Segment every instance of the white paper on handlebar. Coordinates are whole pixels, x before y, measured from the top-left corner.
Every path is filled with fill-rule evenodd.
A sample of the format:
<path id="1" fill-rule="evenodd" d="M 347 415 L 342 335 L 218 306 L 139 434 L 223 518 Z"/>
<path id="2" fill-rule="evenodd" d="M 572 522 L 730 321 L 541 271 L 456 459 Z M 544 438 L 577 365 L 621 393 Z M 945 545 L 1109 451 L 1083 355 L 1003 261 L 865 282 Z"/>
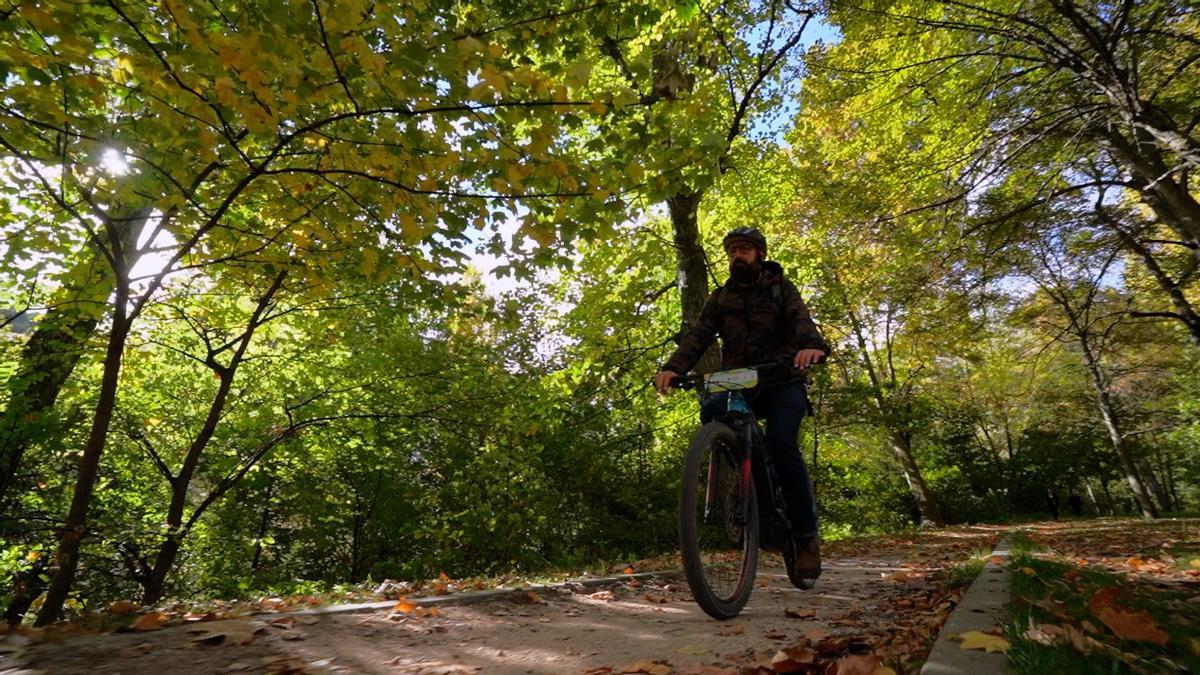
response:
<path id="1" fill-rule="evenodd" d="M 758 370 L 750 368 L 742 368 L 711 373 L 705 377 L 706 390 L 710 392 L 718 392 L 751 389 L 758 385 Z"/>

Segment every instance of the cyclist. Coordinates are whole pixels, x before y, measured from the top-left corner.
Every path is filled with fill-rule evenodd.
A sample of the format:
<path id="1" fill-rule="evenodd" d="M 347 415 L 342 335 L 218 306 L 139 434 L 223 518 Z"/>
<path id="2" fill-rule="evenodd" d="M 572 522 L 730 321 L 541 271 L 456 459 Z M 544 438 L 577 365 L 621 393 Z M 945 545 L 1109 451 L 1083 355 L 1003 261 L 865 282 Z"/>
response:
<path id="1" fill-rule="evenodd" d="M 741 227 L 730 231 L 722 241 L 729 260 L 729 281 L 709 295 L 698 320 L 681 338 L 677 349 L 655 377 L 655 386 L 660 394 L 668 393 L 671 380 L 693 368 L 719 333 L 722 340 L 722 370 L 788 359 L 800 371 L 825 360 L 830 351 L 794 284 L 787 280 L 779 263 L 767 260 L 767 241 L 757 228 Z M 805 376 L 779 369 L 762 373 L 758 388 L 745 393 L 755 415 L 766 420 L 765 434 L 769 451 L 782 486 L 793 533 L 792 579 L 816 579 L 821 571 L 816 510 L 811 480 L 798 445 L 799 428 L 808 406 Z M 706 424 L 725 410 L 728 392 L 712 396 L 701 406 L 701 421 Z"/>

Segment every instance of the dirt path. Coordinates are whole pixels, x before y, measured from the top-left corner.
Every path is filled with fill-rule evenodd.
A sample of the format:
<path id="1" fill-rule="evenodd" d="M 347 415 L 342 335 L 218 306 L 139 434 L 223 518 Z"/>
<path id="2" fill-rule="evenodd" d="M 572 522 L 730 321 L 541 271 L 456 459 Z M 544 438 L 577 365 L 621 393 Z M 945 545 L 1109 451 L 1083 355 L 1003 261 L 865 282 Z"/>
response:
<path id="1" fill-rule="evenodd" d="M 694 604 L 683 579 L 667 575 L 645 583 L 632 580 L 601 590 L 581 588 L 542 597 L 526 594 L 481 604 L 441 606 L 435 616 L 393 612 L 322 615 L 286 625 L 264 625 L 247 645 L 199 645 L 186 626 L 152 632 L 76 637 L 59 643 L 31 645 L 21 660 L 25 668 L 50 673 L 118 672 L 123 673 L 306 672 L 394 673 L 737 672 L 767 664 L 781 648 L 803 646 L 812 650 L 817 666 L 853 654 L 875 654 L 902 673 L 917 665 L 957 596 L 932 580 L 938 570 L 985 546 L 994 529 L 977 528 L 922 537 L 919 541 L 891 540 L 882 555 L 834 549 L 816 589 L 804 593 L 789 585 L 777 555 L 764 555 L 754 595 L 741 616 L 725 623 L 710 619 Z"/>

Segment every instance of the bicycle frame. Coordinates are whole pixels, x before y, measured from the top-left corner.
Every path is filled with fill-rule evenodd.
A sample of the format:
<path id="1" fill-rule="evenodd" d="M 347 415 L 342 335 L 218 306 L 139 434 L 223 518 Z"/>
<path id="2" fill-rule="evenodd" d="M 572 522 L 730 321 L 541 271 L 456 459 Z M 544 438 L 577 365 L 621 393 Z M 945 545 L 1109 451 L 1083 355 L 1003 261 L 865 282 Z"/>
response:
<path id="1" fill-rule="evenodd" d="M 792 528 L 782 498 L 782 493 L 776 488 L 779 484 L 769 452 L 765 452 L 765 441 L 757 420 L 741 391 L 731 391 L 727 401 L 726 418 L 721 421 L 733 429 L 739 442 L 735 457 L 739 472 L 740 500 L 737 513 L 739 524 L 744 524 L 750 512 L 750 486 L 753 479 L 753 470 L 756 462 L 760 463 L 765 484 L 761 487 L 766 489 L 774 515 L 788 532 Z M 706 491 L 705 519 L 710 520 L 718 507 L 717 485 L 720 462 L 709 463 Z"/>

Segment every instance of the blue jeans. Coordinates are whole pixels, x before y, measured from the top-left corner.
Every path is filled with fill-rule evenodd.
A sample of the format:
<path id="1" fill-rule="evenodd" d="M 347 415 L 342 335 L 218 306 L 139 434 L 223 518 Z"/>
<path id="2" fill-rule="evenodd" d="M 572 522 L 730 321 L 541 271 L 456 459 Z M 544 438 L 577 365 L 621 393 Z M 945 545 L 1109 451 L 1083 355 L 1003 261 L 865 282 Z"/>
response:
<path id="1" fill-rule="evenodd" d="M 804 459 L 798 445 L 798 433 L 807 408 L 807 397 L 805 385 L 801 383 L 791 383 L 743 392 L 756 418 L 765 419 L 766 444 L 783 491 L 794 538 L 801 539 L 817 535 L 818 525 L 815 500 L 812 485 Z M 708 398 L 701 407 L 701 422 L 706 424 L 726 412 L 728 391 Z"/>

